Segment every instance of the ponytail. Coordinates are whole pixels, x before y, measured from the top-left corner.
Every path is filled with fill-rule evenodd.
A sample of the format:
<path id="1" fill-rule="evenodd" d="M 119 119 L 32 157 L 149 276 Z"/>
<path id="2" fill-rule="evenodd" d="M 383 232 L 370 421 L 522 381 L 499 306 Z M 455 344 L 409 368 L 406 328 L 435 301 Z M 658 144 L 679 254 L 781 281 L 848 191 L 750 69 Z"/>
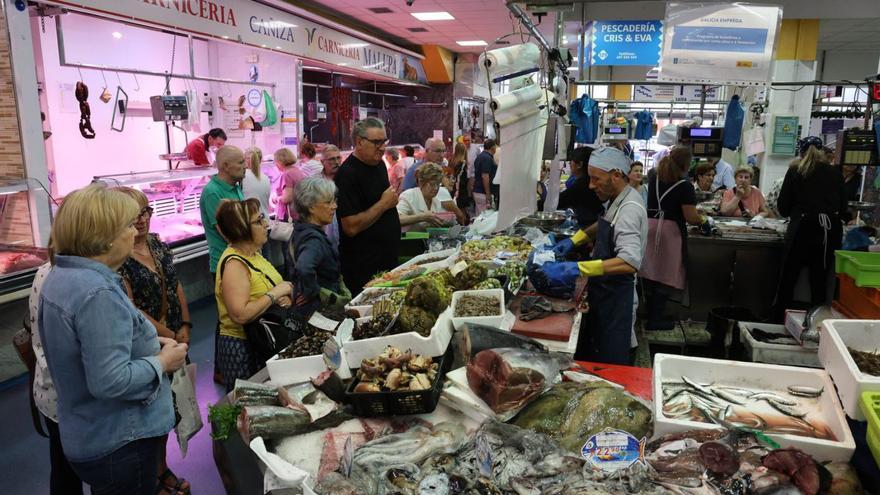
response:
<path id="1" fill-rule="evenodd" d="M 810 146 L 806 151 L 797 166 L 797 170 L 800 175 L 805 178 L 810 176 L 821 163 L 827 163 L 825 155 L 818 147 Z"/>

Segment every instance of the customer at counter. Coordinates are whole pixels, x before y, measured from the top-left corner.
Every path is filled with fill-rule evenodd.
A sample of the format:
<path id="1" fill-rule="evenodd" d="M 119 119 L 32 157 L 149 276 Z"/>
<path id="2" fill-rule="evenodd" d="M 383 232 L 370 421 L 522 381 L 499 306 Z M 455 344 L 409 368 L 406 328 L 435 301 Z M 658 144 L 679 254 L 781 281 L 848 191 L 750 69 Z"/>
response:
<path id="1" fill-rule="evenodd" d="M 215 155 L 225 144 L 227 137 L 223 129 L 218 128 L 214 128 L 207 133 L 197 137 L 187 144 L 185 151 L 188 159 L 193 161 L 196 166 L 206 166 L 212 164 L 208 156 L 208 151 Z"/>
<path id="2" fill-rule="evenodd" d="M 785 309 L 791 308 L 794 289 L 802 268 L 807 267 L 809 272 L 811 306 L 827 303 L 829 289 L 833 284 L 830 279 L 834 268 L 834 251 L 840 249 L 842 241 L 842 220 L 847 208 L 845 184 L 839 171 L 828 163 L 819 145 L 814 141 L 802 141 L 801 148 L 802 158 L 796 167 L 790 167 L 785 176 L 778 200 L 779 214 L 790 218 L 785 240 L 786 244 L 777 295 L 774 316 L 781 318 Z"/>
<path id="3" fill-rule="evenodd" d="M 261 163 L 263 155 L 259 147 L 250 147 L 245 150 L 245 175 L 242 181 L 242 191 L 244 199 L 255 198 L 260 202 L 260 208 L 262 213 L 268 218 L 270 214 L 269 208 L 270 202 L 271 182 L 268 176 L 262 173 Z"/>
<path id="4" fill-rule="evenodd" d="M 422 232 L 428 227 L 441 227 L 449 223 L 441 216 L 445 211 L 441 203 L 439 192 L 442 188 L 443 171 L 441 167 L 434 163 L 424 163 L 417 172 L 417 179 L 418 187 L 404 191 L 399 197 L 397 209 L 403 231 L 417 230 Z"/>
<path id="5" fill-rule="evenodd" d="M 245 175 L 244 154 L 240 149 L 234 146 L 225 146 L 218 152 L 216 162 L 218 173 L 212 177 L 203 189 L 200 199 L 200 210 L 202 223 L 205 229 L 206 240 L 208 245 L 210 260 L 209 264 L 212 275 L 216 273 L 216 269 L 220 256 L 227 246 L 227 242 L 216 229 L 216 213 L 220 203 L 226 199 L 241 201 L 243 196 L 240 184 Z"/>
<path id="6" fill-rule="evenodd" d="M 641 267 L 648 234 L 648 222 L 644 205 L 639 194 L 627 184 L 631 159 L 615 147 L 604 147 L 592 152 L 589 161 L 590 188 L 594 190 L 601 201 L 610 203 L 606 213 L 593 225 L 556 244 L 553 249 L 557 256 L 564 256 L 577 245 L 593 241 L 592 260 L 579 262 L 553 262 L 543 264 L 543 271 L 553 286 L 573 286 L 579 276 L 589 277 L 588 299 L 591 311 L 582 320 L 582 326 L 575 353 L 575 359 L 626 365 L 632 364 L 630 349 L 637 345 L 633 327 L 636 298 L 635 289 L 635 274 Z"/>
<path id="7" fill-rule="evenodd" d="M 398 149 L 391 147 L 393 148 L 386 148 L 385 157 L 388 173 L 389 181 L 391 185 L 398 193 L 401 192 L 401 187 L 406 171 L 406 166 L 404 162 L 401 158 Z"/>
<path id="8" fill-rule="evenodd" d="M 174 411 L 168 374 L 184 366 L 187 346 L 157 335 L 155 328 L 132 303 L 124 291 L 117 271 L 131 254 L 137 232 L 134 226 L 139 209 L 135 201 L 121 192 L 94 184 L 68 194 L 57 213 L 51 234 L 55 266 L 43 282 L 37 320 L 48 366 L 56 389 L 60 435 L 65 455 L 75 472 L 96 494 L 151 495 L 156 491 L 158 446 L 174 425 Z"/>
<path id="9" fill-rule="evenodd" d="M 423 164 L 428 163 L 442 164 L 444 160 L 444 156 L 446 149 L 442 139 L 431 137 L 426 140 L 425 146 L 424 157 L 420 160 L 415 162 L 407 171 L 402 184 L 402 192 L 417 187 L 416 172 Z"/>
<path id="10" fill-rule="evenodd" d="M 300 148 L 300 159 L 297 165 L 303 174 L 304 177 L 313 177 L 319 175 L 323 168 L 321 162 L 316 159 L 317 151 L 314 145 L 310 143 L 303 143 Z"/>
<path id="11" fill-rule="evenodd" d="M 590 180 L 587 174 L 587 166 L 593 147 L 577 147 L 571 153 L 570 158 L 571 176 L 566 183 L 566 189 L 560 193 L 557 208 L 561 210 L 572 209 L 580 227 L 585 228 L 596 223 L 604 208 L 603 203 L 590 186 Z"/>
<path id="12" fill-rule="evenodd" d="M 295 204 L 300 220 L 294 226 L 293 240 L 296 252 L 295 275 L 295 310 L 305 318 L 309 318 L 314 311 L 324 309 L 342 311 L 351 298 L 351 294 L 345 286 L 341 276 L 338 252 L 323 230 L 334 221 L 337 207 L 336 198 L 336 187 L 333 182 L 319 178 L 307 178 L 296 185 Z"/>
<path id="13" fill-rule="evenodd" d="M 353 124 L 352 138 L 355 148 L 339 169 L 335 181 L 338 191 L 338 206 L 337 215 L 340 226 L 340 241 L 339 252 L 342 265 L 342 271 L 346 286 L 355 294 L 359 293 L 367 282 L 377 273 L 394 268 L 397 264 L 400 235 L 400 223 L 397 211 L 398 195 L 390 185 L 382 159 L 387 141 L 385 126 L 380 119 L 370 117 Z"/>
<path id="14" fill-rule="evenodd" d="M 115 188 L 135 200 L 140 208 L 135 224 L 137 230 L 131 255 L 117 271 L 122 278 L 125 290 L 132 302 L 153 325 L 159 336 L 173 339 L 180 344 L 189 344 L 192 327 L 189 310 L 183 287 L 179 280 L 171 251 L 156 235 L 150 233 L 150 223 L 153 211 L 149 204 L 147 196 L 139 190 L 128 187 Z M 190 484 L 186 479 L 177 477 L 169 468 L 166 458 L 166 449 L 168 438 L 167 434 L 158 444 L 158 479 L 164 486 L 165 493 L 176 494 L 180 492 L 190 493 Z"/>
<path id="15" fill-rule="evenodd" d="M 268 220 L 260 213 L 258 202 L 252 198 L 242 201 L 226 200 L 220 204 L 216 216 L 218 230 L 228 239 L 229 245 L 222 254 L 214 288 L 219 317 L 220 334 L 219 341 L 218 366 L 225 382 L 226 392 L 232 391 L 236 379 L 247 379 L 264 366 L 249 344 L 243 326 L 257 318 L 276 304 L 283 309 L 292 305 L 292 284 L 283 280 L 273 265 L 260 254 L 261 249 L 268 239 Z"/>
<path id="16" fill-rule="evenodd" d="M 714 180 L 716 175 L 715 166 L 708 163 L 702 163 L 695 168 L 695 179 L 693 183 L 694 188 L 696 192 L 711 193 L 715 194 L 716 190 L 713 185 Z"/>
<path id="17" fill-rule="evenodd" d="M 693 156 L 689 148 L 677 145 L 660 162 L 652 181 L 648 185 L 648 204 L 649 229 L 647 250 L 639 274 L 644 283 L 648 317 L 645 327 L 649 331 L 671 330 L 675 325 L 673 321 L 665 319 L 664 312 L 668 300 L 685 290 L 687 283 L 687 224 L 696 225 L 708 224 L 709 220 L 697 213 L 695 191 L 686 177 Z"/>
<path id="18" fill-rule="evenodd" d="M 631 166 L 630 172 L 628 175 L 629 185 L 641 195 L 646 205 L 647 204 L 648 192 L 648 187 L 643 185 L 644 169 L 643 163 L 639 161 L 634 161 Z"/>
<path id="19" fill-rule="evenodd" d="M 500 188 L 493 183 L 498 167 L 494 156 L 497 150 L 497 145 L 493 139 L 488 139 L 484 141 L 483 150 L 476 158 L 474 168 L 475 172 L 475 183 L 473 195 L 475 204 L 475 209 L 476 215 L 480 215 L 484 211 L 488 209 L 493 209 L 496 207 L 497 193 Z"/>
<path id="20" fill-rule="evenodd" d="M 287 148 L 280 148 L 274 152 L 274 159 L 276 167 L 282 175 L 276 187 L 276 193 L 277 201 L 275 209 L 276 220 L 281 221 L 286 221 L 291 218 L 295 219 L 295 211 L 293 207 L 293 198 L 295 185 L 305 177 L 303 170 L 296 166 L 296 159 L 292 151 Z"/>
<path id="21" fill-rule="evenodd" d="M 738 169 L 735 176 L 736 188 L 725 191 L 723 195 L 720 209 L 722 216 L 751 218 L 758 216 L 767 216 L 768 212 L 763 194 L 757 187 L 751 185 L 753 175 L 753 171 L 751 167 L 746 166 Z"/>

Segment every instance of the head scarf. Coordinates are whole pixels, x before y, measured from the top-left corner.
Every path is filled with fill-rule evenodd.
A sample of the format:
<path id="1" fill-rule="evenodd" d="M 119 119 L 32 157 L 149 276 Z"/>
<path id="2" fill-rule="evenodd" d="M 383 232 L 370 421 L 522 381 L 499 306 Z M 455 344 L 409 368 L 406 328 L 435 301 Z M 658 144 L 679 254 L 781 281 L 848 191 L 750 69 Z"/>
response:
<path id="1" fill-rule="evenodd" d="M 620 170 L 624 175 L 629 173 L 632 161 L 624 152 L 615 147 L 602 147 L 592 152 L 589 161 L 589 166 L 598 168 L 610 172 L 614 170 Z"/>

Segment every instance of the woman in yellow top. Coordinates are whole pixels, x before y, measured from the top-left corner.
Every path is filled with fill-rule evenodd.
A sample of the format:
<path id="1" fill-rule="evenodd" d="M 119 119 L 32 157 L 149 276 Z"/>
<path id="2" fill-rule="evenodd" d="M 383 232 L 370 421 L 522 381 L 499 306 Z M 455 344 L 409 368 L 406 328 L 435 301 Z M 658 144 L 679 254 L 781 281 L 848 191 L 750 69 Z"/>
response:
<path id="1" fill-rule="evenodd" d="M 261 254 L 261 248 L 268 240 L 268 220 L 260 211 L 260 202 L 254 198 L 241 201 L 224 200 L 217 210 L 217 228 L 228 242 L 228 247 L 220 256 L 215 284 L 215 295 L 218 307 L 220 326 L 218 365 L 224 379 L 227 392 L 232 389 L 237 378 L 247 379 L 258 371 L 262 365 L 248 343 L 243 325 L 254 320 L 276 304 L 285 308 L 291 305 L 292 287 Z"/>

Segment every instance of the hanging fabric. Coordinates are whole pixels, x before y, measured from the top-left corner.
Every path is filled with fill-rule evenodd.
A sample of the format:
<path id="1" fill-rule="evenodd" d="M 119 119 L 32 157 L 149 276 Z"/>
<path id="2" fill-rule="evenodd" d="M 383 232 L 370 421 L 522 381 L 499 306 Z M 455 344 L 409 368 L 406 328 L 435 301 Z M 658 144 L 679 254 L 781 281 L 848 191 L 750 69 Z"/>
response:
<path id="1" fill-rule="evenodd" d="M 745 113 L 740 101 L 739 95 L 734 95 L 729 102 L 726 113 L 723 137 L 723 147 L 731 150 L 735 150 L 739 147 L 742 134 L 743 122 Z"/>
<path id="2" fill-rule="evenodd" d="M 581 98 L 574 100 L 570 106 L 570 120 L 577 128 L 575 139 L 577 143 L 592 144 L 598 139 L 599 123 L 601 117 L 598 102 L 585 93 Z"/>
<path id="3" fill-rule="evenodd" d="M 265 107 L 265 119 L 260 122 L 261 127 L 269 127 L 275 125 L 277 122 L 277 110 L 271 97 L 267 90 L 263 89 L 263 100 Z"/>
<path id="4" fill-rule="evenodd" d="M 634 135 L 634 139 L 641 140 L 648 140 L 653 137 L 654 127 L 654 114 L 646 110 L 642 110 L 634 114 L 636 121 L 636 125 Z"/>

